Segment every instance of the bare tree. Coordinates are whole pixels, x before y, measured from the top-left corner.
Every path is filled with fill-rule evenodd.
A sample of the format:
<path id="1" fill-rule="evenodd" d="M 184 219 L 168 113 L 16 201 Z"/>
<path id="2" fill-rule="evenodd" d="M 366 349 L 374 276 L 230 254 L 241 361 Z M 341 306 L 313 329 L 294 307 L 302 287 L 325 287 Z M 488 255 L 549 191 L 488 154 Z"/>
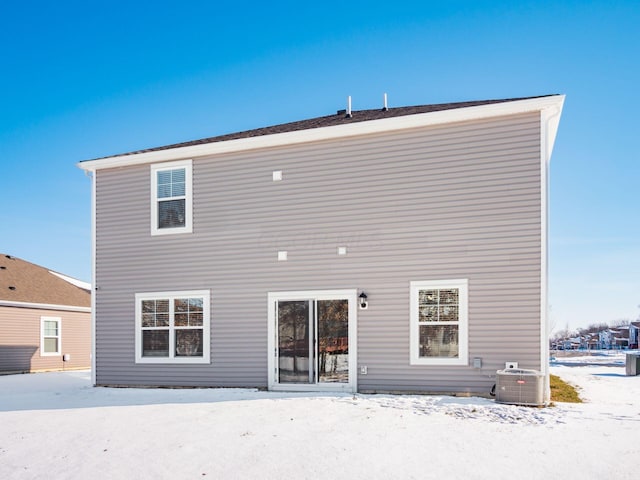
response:
<path id="1" fill-rule="evenodd" d="M 619 319 L 611 322 L 610 324 L 612 328 L 619 327 L 628 326 L 629 324 L 630 323 L 628 319 Z"/>

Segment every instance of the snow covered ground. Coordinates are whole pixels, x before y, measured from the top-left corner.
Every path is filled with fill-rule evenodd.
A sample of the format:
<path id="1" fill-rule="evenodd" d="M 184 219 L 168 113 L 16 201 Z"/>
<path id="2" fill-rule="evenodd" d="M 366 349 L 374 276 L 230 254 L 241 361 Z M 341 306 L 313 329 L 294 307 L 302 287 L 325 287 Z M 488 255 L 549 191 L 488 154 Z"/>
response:
<path id="1" fill-rule="evenodd" d="M 551 372 L 580 387 L 585 404 L 561 404 L 545 409 L 501 405 L 487 399 L 438 396 L 334 395 L 276 393 L 242 389 L 118 389 L 90 387 L 90 372 L 49 373 L 0 377 L 0 479 L 137 479 L 158 478 L 273 479 L 334 478 L 357 479 L 497 479 L 595 478 L 640 479 L 640 377 L 625 377 L 624 355 L 562 358 L 552 363 Z"/>

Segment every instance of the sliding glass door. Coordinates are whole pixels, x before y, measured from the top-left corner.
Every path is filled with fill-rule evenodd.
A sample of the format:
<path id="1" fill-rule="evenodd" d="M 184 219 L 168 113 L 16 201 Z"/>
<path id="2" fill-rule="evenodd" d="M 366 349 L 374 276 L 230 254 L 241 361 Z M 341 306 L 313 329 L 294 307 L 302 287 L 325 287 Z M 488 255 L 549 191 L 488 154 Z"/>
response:
<path id="1" fill-rule="evenodd" d="M 350 321 L 355 321 L 355 295 L 349 291 L 349 295 L 339 294 L 306 292 L 310 295 L 306 298 L 294 298 L 305 295 L 305 292 L 292 292 L 289 299 L 286 293 L 269 295 L 277 298 L 270 299 L 270 304 L 273 309 L 274 356 L 271 386 L 291 386 L 295 389 L 308 389 L 303 386 L 314 387 L 336 389 L 348 390 L 355 384 L 353 364 L 355 357 L 351 355 L 352 345 L 355 345 L 355 339 L 350 338 L 350 332 L 355 332 L 354 325 L 350 325 Z"/>

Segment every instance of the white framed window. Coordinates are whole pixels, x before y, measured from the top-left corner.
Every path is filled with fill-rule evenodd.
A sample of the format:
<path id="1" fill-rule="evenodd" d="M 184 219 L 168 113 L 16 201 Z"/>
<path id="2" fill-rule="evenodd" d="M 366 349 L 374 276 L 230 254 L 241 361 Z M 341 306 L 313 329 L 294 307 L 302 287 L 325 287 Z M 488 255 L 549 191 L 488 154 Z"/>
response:
<path id="1" fill-rule="evenodd" d="M 192 233 L 192 160 L 185 160 L 151 165 L 151 234 L 156 235 L 185 233 Z"/>
<path id="2" fill-rule="evenodd" d="M 41 333 L 40 356 L 57 356 L 61 355 L 61 317 L 53 317 L 43 316 L 41 319 Z"/>
<path id="3" fill-rule="evenodd" d="M 136 363 L 210 363 L 210 290 L 194 291 L 162 292 L 139 293 L 135 294 L 136 322 L 135 341 Z"/>
<path id="4" fill-rule="evenodd" d="M 455 280 L 423 281 L 410 281 L 410 365 L 468 365 L 468 279 L 457 279 Z"/>

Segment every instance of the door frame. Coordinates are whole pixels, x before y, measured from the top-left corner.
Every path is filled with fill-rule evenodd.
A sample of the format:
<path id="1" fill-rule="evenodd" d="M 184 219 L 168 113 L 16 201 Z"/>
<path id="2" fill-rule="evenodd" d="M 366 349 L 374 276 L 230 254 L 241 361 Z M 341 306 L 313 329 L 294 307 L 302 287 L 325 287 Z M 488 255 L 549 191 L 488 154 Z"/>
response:
<path id="1" fill-rule="evenodd" d="M 291 391 L 324 391 L 357 392 L 357 289 L 342 289 L 340 290 L 312 290 L 268 292 L 268 352 L 267 356 L 268 376 L 268 390 Z M 283 384 L 278 383 L 276 356 L 277 352 L 276 332 L 277 302 L 291 300 L 334 300 L 336 299 L 347 299 L 349 320 L 348 330 L 349 336 L 348 348 L 349 378 L 348 383 Z"/>

